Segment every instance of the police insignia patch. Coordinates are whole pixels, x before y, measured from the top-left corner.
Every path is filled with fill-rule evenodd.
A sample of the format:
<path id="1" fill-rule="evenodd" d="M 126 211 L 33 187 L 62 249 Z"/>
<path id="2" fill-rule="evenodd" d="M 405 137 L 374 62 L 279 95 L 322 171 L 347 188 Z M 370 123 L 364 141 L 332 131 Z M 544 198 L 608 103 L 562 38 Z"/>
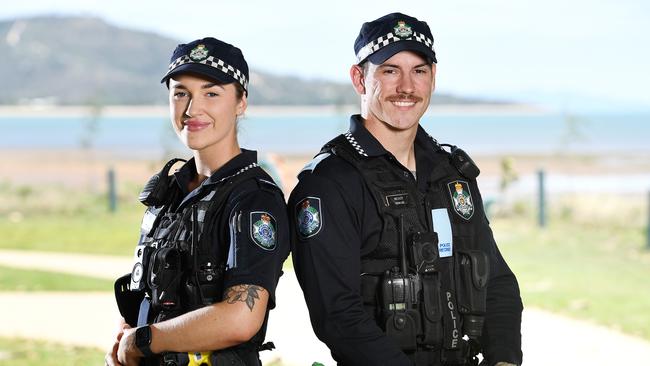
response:
<path id="1" fill-rule="evenodd" d="M 296 204 L 295 211 L 296 209 L 296 217 L 298 229 L 301 238 L 305 239 L 316 235 L 322 227 L 321 201 L 320 198 L 314 197 L 307 197 Z"/>
<path id="2" fill-rule="evenodd" d="M 270 251 L 275 249 L 277 241 L 277 231 L 276 229 L 277 225 L 275 219 L 267 212 L 256 211 L 250 213 L 250 231 L 251 239 L 262 249 Z"/>
<path id="3" fill-rule="evenodd" d="M 452 204 L 455 212 L 459 215 L 466 220 L 469 220 L 472 216 L 474 212 L 474 208 L 473 199 L 467 182 L 458 180 L 448 183 L 448 188 L 451 196 Z"/>
<path id="4" fill-rule="evenodd" d="M 198 46 L 191 50 L 189 57 L 194 61 L 201 61 L 207 58 L 208 56 L 208 49 L 203 44 L 199 44 Z"/>
<path id="5" fill-rule="evenodd" d="M 405 38 L 410 37 L 413 33 L 413 32 L 410 26 L 408 25 L 403 21 L 398 21 L 397 25 L 394 27 L 394 31 L 395 35 L 401 38 Z"/>

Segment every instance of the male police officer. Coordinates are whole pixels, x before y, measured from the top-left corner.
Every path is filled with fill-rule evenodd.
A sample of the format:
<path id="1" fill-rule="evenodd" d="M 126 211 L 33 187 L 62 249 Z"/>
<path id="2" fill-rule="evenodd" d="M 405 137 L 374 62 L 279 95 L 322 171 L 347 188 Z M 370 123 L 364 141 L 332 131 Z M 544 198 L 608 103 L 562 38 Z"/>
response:
<path id="1" fill-rule="evenodd" d="M 361 97 L 361 115 L 351 116 L 350 131 L 329 142 L 299 176 L 300 181 L 289 199 L 290 220 L 293 226 L 293 259 L 297 275 L 304 293 L 315 334 L 330 347 L 334 360 L 343 365 L 475 365 L 481 352 L 486 366 L 521 364 L 520 327 L 522 306 L 517 281 L 499 252 L 488 224 L 475 178 L 480 171 L 462 150 L 447 145 L 448 152 L 419 126 L 419 120 L 428 107 L 435 84 L 436 60 L 431 32 L 426 23 L 401 13 L 393 13 L 363 25 L 354 46 L 357 62 L 350 71 L 353 86 Z"/>

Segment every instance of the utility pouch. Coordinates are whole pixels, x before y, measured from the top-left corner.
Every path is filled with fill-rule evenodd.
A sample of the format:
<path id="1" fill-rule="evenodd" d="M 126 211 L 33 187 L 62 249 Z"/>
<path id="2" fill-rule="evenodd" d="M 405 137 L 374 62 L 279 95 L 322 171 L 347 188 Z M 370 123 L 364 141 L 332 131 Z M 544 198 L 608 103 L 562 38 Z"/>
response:
<path id="1" fill-rule="evenodd" d="M 422 324 L 423 328 L 422 337 L 422 343 L 426 345 L 435 346 L 442 343 L 442 323 L 441 325 L 442 313 L 440 299 L 440 282 L 438 273 L 433 273 L 421 276 L 422 290 Z"/>
<path id="2" fill-rule="evenodd" d="M 487 281 L 489 277 L 489 260 L 487 256 L 484 252 L 476 250 L 468 250 L 466 251 L 458 251 L 456 268 L 458 289 L 457 293 L 459 313 L 463 315 L 463 332 L 471 339 L 476 339 L 481 336 L 484 320 L 484 316 L 486 309 L 486 292 Z"/>
<path id="3" fill-rule="evenodd" d="M 219 301 L 223 291 L 222 283 L 224 282 L 219 280 L 223 275 L 225 269 L 225 265 L 215 266 L 210 262 L 207 262 L 200 266 L 198 270 L 194 272 L 195 281 L 185 281 L 185 290 L 188 300 L 188 305 L 190 310 L 213 304 Z"/>
<path id="4" fill-rule="evenodd" d="M 401 274 L 396 270 L 391 271 L 386 271 L 381 286 L 382 309 L 386 333 L 403 351 L 412 351 L 416 349 L 417 345 L 417 335 L 420 331 L 420 315 L 416 307 L 417 301 L 416 293 L 418 285 L 418 280 L 416 276 L 406 275 Z"/>
<path id="5" fill-rule="evenodd" d="M 151 290 L 152 306 L 156 308 L 162 308 L 166 310 L 175 310 L 180 307 L 179 294 L 182 271 L 181 264 L 182 260 L 180 251 L 174 248 L 164 247 L 155 250 L 153 253 L 148 278 L 148 285 Z"/>
<path id="6" fill-rule="evenodd" d="M 131 274 L 127 274 L 115 280 L 114 289 L 116 300 L 120 314 L 131 327 L 137 326 L 138 317 L 140 305 L 145 295 L 144 291 L 134 291 L 130 288 L 131 280 Z"/>

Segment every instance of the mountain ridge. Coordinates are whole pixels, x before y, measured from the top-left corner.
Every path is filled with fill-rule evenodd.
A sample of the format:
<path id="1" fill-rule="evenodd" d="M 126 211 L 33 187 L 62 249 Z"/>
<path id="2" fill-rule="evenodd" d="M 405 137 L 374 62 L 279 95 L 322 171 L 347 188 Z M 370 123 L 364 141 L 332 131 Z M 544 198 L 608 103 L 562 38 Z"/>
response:
<path id="1" fill-rule="evenodd" d="M 27 105 L 34 104 L 57 105 L 161 105 L 167 102 L 167 90 L 159 84 L 161 75 L 165 74 L 170 53 L 180 41 L 153 33 L 115 26 L 97 17 L 65 16 L 56 15 L 13 19 L 0 21 L 0 67 L 0 79 L 4 82 L 5 88 L 0 88 L 0 105 Z M 273 74 L 252 68 L 249 102 L 254 105 L 281 105 L 294 106 L 345 105 L 358 104 L 358 97 L 352 87 L 346 83 Z M 496 102 L 437 93 L 432 96 L 432 104 L 473 104 L 477 103 L 502 104 Z"/>

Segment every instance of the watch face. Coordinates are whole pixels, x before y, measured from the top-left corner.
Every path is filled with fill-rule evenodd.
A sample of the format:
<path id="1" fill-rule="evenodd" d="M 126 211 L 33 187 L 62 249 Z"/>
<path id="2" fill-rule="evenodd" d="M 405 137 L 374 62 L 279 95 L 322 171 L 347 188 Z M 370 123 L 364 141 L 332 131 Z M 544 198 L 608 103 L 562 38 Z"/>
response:
<path id="1" fill-rule="evenodd" d="M 150 326 L 146 325 L 136 329 L 135 336 L 135 344 L 145 356 L 151 354 L 149 347 L 151 340 L 151 331 Z"/>

